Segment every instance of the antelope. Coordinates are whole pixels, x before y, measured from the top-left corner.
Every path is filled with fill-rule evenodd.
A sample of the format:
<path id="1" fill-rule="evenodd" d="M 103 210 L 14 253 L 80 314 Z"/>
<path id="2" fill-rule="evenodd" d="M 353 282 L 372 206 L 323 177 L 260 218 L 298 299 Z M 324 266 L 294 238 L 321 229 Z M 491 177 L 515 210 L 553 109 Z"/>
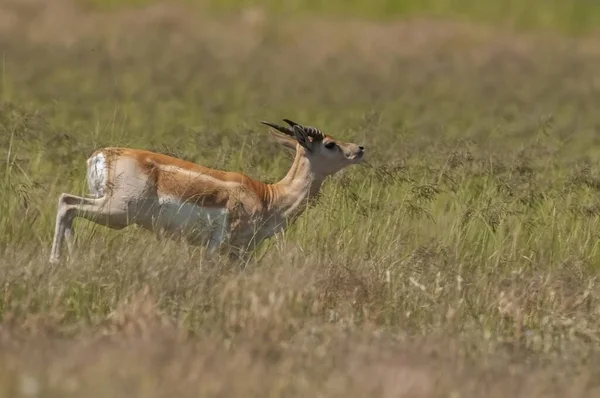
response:
<path id="1" fill-rule="evenodd" d="M 66 240 L 68 255 L 73 251 L 73 220 L 78 217 L 115 230 L 119 230 L 134 224 L 159 235 L 181 240 L 193 246 L 204 246 L 209 254 L 219 251 L 241 255 L 253 250 L 262 241 L 286 229 L 304 212 L 310 200 L 317 195 L 325 179 L 350 165 L 360 163 L 364 156 L 364 146 L 337 140 L 314 127 L 301 125 L 288 119 L 282 119 L 291 127 L 285 127 L 264 121 L 276 142 L 296 152 L 294 162 L 284 178 L 273 184 L 263 183 L 240 173 L 214 169 L 162 154 L 139 149 L 108 147 L 97 150 L 87 159 L 87 183 L 91 195 L 84 197 L 63 193 L 59 196 L 54 235 L 49 262 L 55 264 L 59 262 L 62 243 Z"/>

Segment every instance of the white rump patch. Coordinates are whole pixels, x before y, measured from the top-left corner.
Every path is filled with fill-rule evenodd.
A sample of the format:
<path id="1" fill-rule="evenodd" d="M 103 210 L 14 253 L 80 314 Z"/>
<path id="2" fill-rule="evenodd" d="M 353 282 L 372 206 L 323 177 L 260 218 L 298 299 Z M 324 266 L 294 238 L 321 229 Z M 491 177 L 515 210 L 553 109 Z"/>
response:
<path id="1" fill-rule="evenodd" d="M 227 239 L 227 220 L 228 214 L 227 209 L 223 208 L 202 207 L 191 203 L 183 202 L 179 199 L 164 195 L 159 198 L 160 208 L 160 212 L 159 223 L 162 228 L 173 233 L 184 235 L 188 238 L 194 240 L 199 239 L 207 241 L 209 248 L 215 248 Z"/>
<path id="2" fill-rule="evenodd" d="M 107 174 L 106 165 L 106 159 L 104 153 L 99 153 L 94 156 L 88 159 L 87 164 L 87 179 L 88 187 L 90 191 L 95 197 L 99 198 L 105 195 L 105 187 Z"/>

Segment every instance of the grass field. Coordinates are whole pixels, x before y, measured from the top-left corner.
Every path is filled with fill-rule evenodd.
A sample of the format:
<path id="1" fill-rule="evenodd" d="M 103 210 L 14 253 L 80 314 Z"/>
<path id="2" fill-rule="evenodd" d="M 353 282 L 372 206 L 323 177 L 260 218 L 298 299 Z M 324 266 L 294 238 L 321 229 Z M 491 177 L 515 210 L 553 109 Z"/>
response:
<path id="1" fill-rule="evenodd" d="M 596 2 L 588 0 L 573 0 L 569 1 L 549 0 L 506 0 L 502 1 L 480 0 L 331 0 L 325 1 L 311 0 L 174 0 L 179 4 L 184 4 L 198 9 L 212 12 L 233 11 L 249 7 L 258 7 L 287 16 L 302 14 L 325 14 L 329 16 L 348 16 L 375 19 L 385 19 L 410 16 L 422 16 L 448 18 L 497 24 L 518 29 L 541 29 L 556 30 L 576 34 L 597 30 L 600 25 L 600 11 Z M 76 0 L 81 4 L 99 9 L 115 9 L 156 4 L 159 0 Z"/>
<path id="2" fill-rule="evenodd" d="M 465 0 L 458 15 L 493 24 L 470 24 L 455 18 L 441 2 L 376 2 L 366 18 L 358 18 L 367 7 L 358 1 L 340 18 L 341 2 L 331 2 L 327 9 L 296 6 L 308 12 L 292 16 L 283 5 L 246 8 L 214 14 L 181 4 L 128 7 L 81 7 L 82 2 L 0 1 L 0 254 L 0 397 L 308 396 L 313 397 L 596 397 L 600 391 L 600 289 L 597 282 L 600 263 L 600 134 L 600 48 L 591 28 L 600 14 L 590 1 L 569 2 L 587 34 L 566 35 L 576 24 L 560 3 L 528 1 L 515 2 L 489 20 Z M 318 204 L 307 211 L 285 235 L 267 241 L 245 269 L 224 260 L 204 261 L 196 250 L 132 228 L 117 232 L 77 221 L 77 256 L 53 268 L 47 263 L 59 192 L 84 193 L 85 158 L 97 147 L 121 145 L 157 150 L 217 168 L 241 171 L 266 182 L 282 178 L 291 163 L 291 155 L 274 144 L 259 121 L 286 117 L 318 127 L 340 139 L 365 144 L 369 164 L 350 168 L 326 182 Z M 391 15 L 407 17 L 405 10 L 437 11 L 437 18 L 382 18 L 387 3 Z M 508 30 L 496 21 L 526 20 L 527 32 Z"/>

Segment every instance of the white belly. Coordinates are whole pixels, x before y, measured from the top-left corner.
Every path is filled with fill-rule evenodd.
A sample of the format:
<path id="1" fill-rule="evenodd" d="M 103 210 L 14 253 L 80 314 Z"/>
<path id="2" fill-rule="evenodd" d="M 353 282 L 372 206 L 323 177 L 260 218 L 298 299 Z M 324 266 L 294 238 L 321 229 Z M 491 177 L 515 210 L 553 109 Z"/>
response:
<path id="1" fill-rule="evenodd" d="M 216 247 L 223 243 L 227 238 L 227 223 L 228 213 L 226 209 L 222 208 L 201 207 L 191 203 L 187 203 L 170 197 L 159 197 L 160 210 L 160 214 L 157 221 L 159 227 L 163 230 L 186 238 L 191 243 L 197 241 L 208 242 L 209 247 Z"/>

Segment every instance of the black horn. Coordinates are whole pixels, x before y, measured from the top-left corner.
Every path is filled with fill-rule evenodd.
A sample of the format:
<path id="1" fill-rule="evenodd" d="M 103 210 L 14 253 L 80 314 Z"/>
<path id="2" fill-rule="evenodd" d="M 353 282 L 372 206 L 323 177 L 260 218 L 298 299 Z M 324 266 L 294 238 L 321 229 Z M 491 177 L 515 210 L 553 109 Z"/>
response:
<path id="1" fill-rule="evenodd" d="M 282 119 L 292 127 L 297 126 L 295 125 L 301 126 L 301 125 L 289 119 L 284 119 L 286 118 Z"/>
<path id="2" fill-rule="evenodd" d="M 295 136 L 294 132 L 290 129 L 289 128 L 268 122 L 264 121 L 261 121 L 261 123 L 271 127 L 283 133 L 292 137 L 294 137 Z"/>
<path id="3" fill-rule="evenodd" d="M 318 129 L 314 127 L 308 126 L 303 126 L 289 119 L 282 119 L 292 127 L 298 126 L 299 127 L 309 136 L 315 140 L 322 140 L 324 137 L 323 133 Z"/>
<path id="4" fill-rule="evenodd" d="M 320 140 L 324 139 L 324 136 L 322 132 L 318 129 L 314 127 L 308 126 L 304 126 L 303 128 L 306 134 L 311 137 L 315 140 Z"/>

